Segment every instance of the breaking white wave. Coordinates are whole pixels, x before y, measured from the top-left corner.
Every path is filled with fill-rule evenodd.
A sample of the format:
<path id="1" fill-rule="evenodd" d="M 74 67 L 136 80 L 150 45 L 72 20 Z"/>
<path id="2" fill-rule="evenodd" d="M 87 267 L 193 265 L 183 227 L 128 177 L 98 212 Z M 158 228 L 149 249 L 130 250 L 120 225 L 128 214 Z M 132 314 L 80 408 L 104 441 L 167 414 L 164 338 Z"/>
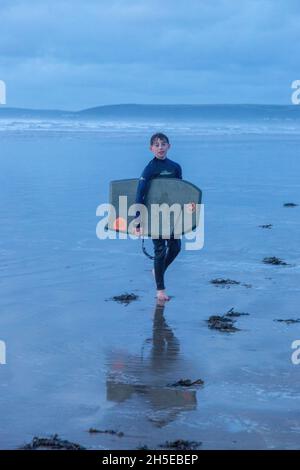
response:
<path id="1" fill-rule="evenodd" d="M 183 133 L 187 135 L 236 135 L 259 134 L 287 134 L 298 135 L 300 132 L 300 123 L 293 121 L 289 123 L 286 121 L 280 121 L 240 122 L 185 122 L 149 121 L 120 121 L 113 120 L 109 121 L 87 120 L 60 120 L 20 119 L 0 119 L 0 133 L 42 133 L 46 132 L 65 133 L 125 133 L 137 133 L 159 129 L 163 129 L 170 132 Z"/>

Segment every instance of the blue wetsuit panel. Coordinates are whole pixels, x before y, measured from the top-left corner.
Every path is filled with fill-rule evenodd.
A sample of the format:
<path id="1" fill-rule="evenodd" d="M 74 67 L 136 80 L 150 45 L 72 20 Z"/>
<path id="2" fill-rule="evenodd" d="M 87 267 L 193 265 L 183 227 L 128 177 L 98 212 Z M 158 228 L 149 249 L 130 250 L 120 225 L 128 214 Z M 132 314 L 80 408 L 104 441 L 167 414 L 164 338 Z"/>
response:
<path id="1" fill-rule="evenodd" d="M 177 178 L 182 179 L 182 171 L 181 166 L 177 163 L 167 158 L 161 160 L 155 157 L 149 163 L 145 168 L 140 178 L 137 190 L 136 197 L 136 203 L 143 204 L 144 202 L 149 183 L 152 179 L 161 177 L 166 178 Z"/>

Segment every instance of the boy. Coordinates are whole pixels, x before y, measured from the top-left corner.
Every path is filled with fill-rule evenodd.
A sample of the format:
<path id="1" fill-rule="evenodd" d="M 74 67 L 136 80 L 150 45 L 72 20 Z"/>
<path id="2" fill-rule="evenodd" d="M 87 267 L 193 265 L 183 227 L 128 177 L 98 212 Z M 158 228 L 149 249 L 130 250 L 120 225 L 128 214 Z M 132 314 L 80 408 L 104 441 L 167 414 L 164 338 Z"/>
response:
<path id="1" fill-rule="evenodd" d="M 155 133 L 150 140 L 150 151 L 153 153 L 154 157 L 145 168 L 139 181 L 136 196 L 136 204 L 144 204 L 145 196 L 148 188 L 148 184 L 151 179 L 162 177 L 177 178 L 182 179 L 182 171 L 180 165 L 167 158 L 167 154 L 170 147 L 169 140 L 167 136 L 161 133 Z M 181 239 L 175 239 L 171 234 L 170 239 L 166 240 L 161 238 L 152 240 L 154 245 L 154 272 L 157 289 L 157 296 L 158 300 L 163 301 L 170 300 L 165 291 L 164 278 L 165 271 L 179 253 L 181 248 Z M 142 229 L 137 224 L 136 231 L 137 235 L 142 235 Z M 137 216 L 140 215 L 138 211 Z"/>

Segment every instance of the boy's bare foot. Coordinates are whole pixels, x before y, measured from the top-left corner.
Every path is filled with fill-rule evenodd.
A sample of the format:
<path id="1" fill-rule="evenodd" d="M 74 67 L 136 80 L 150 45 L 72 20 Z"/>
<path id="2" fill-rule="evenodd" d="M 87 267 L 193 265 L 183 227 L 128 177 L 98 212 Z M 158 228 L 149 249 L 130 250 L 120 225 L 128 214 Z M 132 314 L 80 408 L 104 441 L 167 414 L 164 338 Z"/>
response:
<path id="1" fill-rule="evenodd" d="M 169 298 L 166 294 L 164 290 L 157 290 L 157 299 L 161 301 L 168 301 L 169 299 Z"/>

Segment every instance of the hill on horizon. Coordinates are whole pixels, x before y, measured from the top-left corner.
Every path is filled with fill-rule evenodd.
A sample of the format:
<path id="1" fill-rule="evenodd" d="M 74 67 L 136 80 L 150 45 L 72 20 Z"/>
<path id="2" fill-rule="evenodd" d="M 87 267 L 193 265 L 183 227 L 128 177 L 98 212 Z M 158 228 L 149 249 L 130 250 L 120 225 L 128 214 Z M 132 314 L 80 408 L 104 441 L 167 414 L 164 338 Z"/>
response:
<path id="1" fill-rule="evenodd" d="M 293 105 L 225 104 L 135 104 L 115 104 L 113 105 L 102 105 L 77 111 L 15 108 L 0 106 L 0 118 L 45 119 L 149 119 L 153 118 L 158 119 L 178 120 L 182 119 L 186 120 L 235 119 L 300 119 L 300 107 Z"/>

